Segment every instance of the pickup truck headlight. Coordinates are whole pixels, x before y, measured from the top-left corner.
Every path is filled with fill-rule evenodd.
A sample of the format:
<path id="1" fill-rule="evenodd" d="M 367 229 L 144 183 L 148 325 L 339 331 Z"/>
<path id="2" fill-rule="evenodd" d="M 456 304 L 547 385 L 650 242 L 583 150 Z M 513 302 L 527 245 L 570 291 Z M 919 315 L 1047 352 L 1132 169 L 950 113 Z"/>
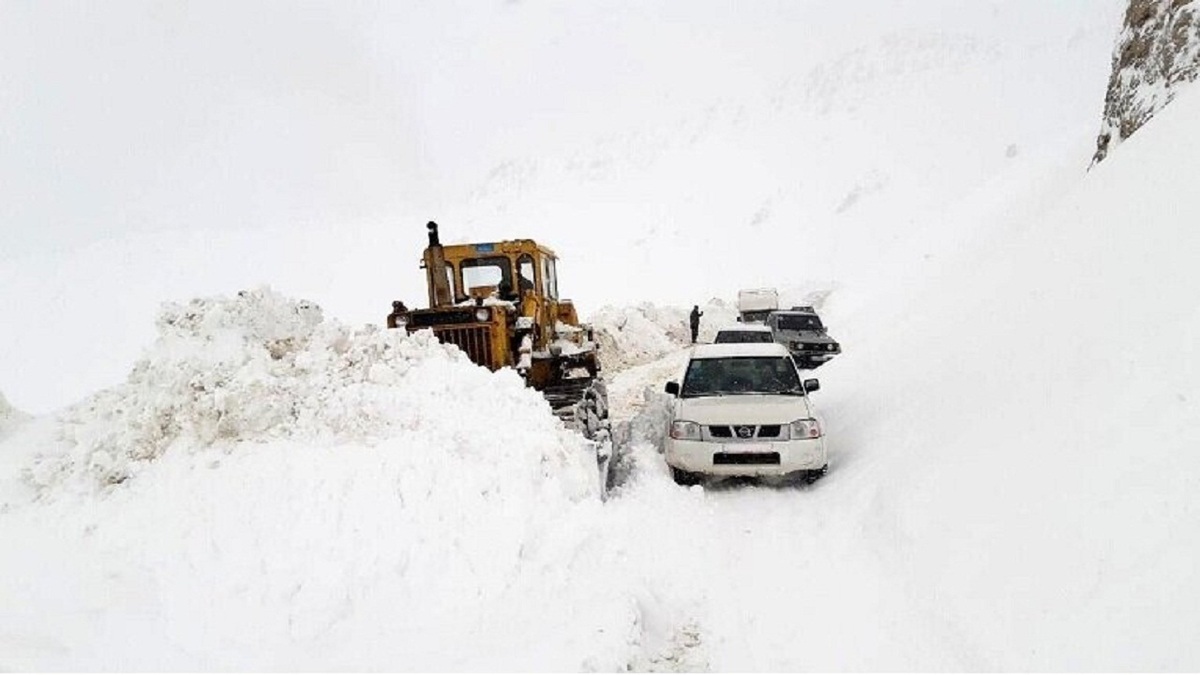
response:
<path id="1" fill-rule="evenodd" d="M 792 421 L 789 426 L 789 432 L 791 440 L 797 440 L 819 438 L 822 434 L 820 423 L 816 419 L 808 418 Z"/>
<path id="2" fill-rule="evenodd" d="M 679 440 L 689 440 L 698 441 L 701 437 L 701 430 L 700 425 L 694 422 L 682 420 L 676 420 L 671 423 L 669 434 L 672 439 Z"/>
<path id="3" fill-rule="evenodd" d="M 486 322 L 490 320 L 490 310 L 486 308 L 478 308 L 475 312 L 475 317 L 478 322 Z"/>

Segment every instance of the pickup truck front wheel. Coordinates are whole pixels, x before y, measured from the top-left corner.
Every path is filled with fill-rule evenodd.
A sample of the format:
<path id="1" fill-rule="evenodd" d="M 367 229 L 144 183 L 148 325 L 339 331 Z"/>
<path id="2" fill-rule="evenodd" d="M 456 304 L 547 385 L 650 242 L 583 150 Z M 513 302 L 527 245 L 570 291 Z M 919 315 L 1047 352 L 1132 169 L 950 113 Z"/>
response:
<path id="1" fill-rule="evenodd" d="M 682 486 L 689 486 L 701 484 L 704 480 L 704 476 L 701 474 L 685 471 L 674 467 L 670 467 L 671 475 L 675 483 Z"/>
<path id="2" fill-rule="evenodd" d="M 828 464 L 819 469 L 800 471 L 791 474 L 792 482 L 797 485 L 810 485 L 820 479 L 828 472 Z"/>

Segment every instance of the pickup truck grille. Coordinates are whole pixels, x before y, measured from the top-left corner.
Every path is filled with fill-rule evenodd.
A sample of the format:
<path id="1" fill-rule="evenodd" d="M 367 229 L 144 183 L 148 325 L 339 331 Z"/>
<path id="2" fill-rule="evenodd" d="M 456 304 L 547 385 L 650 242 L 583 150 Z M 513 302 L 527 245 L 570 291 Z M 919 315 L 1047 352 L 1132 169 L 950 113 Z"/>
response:
<path id="1" fill-rule="evenodd" d="M 713 438 L 737 440 L 748 440 L 758 438 L 778 438 L 781 433 L 781 425 L 710 425 L 708 429 L 709 435 Z"/>

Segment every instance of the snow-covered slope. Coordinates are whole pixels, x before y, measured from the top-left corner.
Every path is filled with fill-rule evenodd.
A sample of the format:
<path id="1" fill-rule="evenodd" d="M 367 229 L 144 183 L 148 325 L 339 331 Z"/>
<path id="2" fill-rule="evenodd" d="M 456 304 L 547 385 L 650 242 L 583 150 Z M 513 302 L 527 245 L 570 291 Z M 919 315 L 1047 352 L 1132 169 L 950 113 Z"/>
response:
<path id="1" fill-rule="evenodd" d="M 989 237 L 925 285 L 910 287 L 904 311 L 881 322 L 858 317 L 851 337 L 864 349 L 829 366 L 836 399 L 826 410 L 841 466 L 835 489 L 866 489 L 874 538 L 890 542 L 883 557 L 915 604 L 925 604 L 956 643 L 988 665 L 1006 669 L 1190 669 L 1200 664 L 1200 652 L 1185 634 L 1195 622 L 1200 590 L 1189 563 L 1200 551 L 1186 534 L 1200 526 L 1196 487 L 1200 485 L 1197 347 L 1193 338 L 1200 329 L 1200 277 L 1193 262 L 1200 253 L 1200 237 L 1194 228 L 1200 204 L 1189 184 L 1200 169 L 1200 91 L 1189 91 L 1126 146 L 1052 208 L 1027 222 Z"/>

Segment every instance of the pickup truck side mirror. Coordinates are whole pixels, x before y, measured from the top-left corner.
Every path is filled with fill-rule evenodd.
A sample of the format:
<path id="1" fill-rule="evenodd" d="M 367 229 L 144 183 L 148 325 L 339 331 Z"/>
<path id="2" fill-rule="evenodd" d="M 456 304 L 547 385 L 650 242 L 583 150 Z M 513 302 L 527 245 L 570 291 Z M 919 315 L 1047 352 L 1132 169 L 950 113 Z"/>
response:
<path id="1" fill-rule="evenodd" d="M 820 387 L 818 379 L 807 379 L 803 381 L 803 387 L 807 393 L 816 392 Z"/>
<path id="2" fill-rule="evenodd" d="M 673 396 L 678 396 L 680 391 L 679 383 L 674 381 L 668 381 L 665 386 L 665 392 Z"/>

